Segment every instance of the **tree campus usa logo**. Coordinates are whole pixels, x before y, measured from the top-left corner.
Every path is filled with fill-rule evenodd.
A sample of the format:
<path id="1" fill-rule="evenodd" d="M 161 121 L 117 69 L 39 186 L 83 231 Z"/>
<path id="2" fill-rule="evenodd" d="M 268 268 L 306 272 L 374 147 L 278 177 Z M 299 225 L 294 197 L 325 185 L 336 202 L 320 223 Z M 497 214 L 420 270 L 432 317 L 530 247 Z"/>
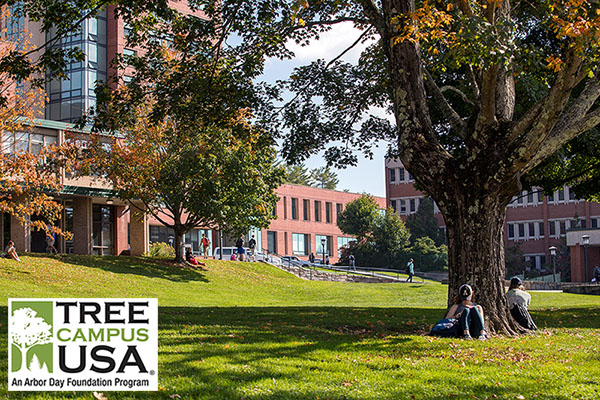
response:
<path id="1" fill-rule="evenodd" d="M 8 315 L 9 335 L 9 391 L 65 391 L 88 390 L 153 391 L 158 389 L 158 299 L 9 299 Z"/>

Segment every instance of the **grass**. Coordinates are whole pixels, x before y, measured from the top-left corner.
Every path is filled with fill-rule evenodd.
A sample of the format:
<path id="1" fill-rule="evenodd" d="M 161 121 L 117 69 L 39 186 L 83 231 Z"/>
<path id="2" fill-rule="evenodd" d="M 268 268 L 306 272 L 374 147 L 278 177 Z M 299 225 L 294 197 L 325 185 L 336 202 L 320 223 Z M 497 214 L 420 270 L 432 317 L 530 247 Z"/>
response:
<path id="1" fill-rule="evenodd" d="M 518 338 L 494 338 L 484 343 L 428 337 L 424 334 L 444 313 L 447 286 L 439 284 L 360 284 L 304 281 L 268 265 L 209 260 L 205 269 L 177 268 L 168 263 L 135 258 L 107 257 L 25 257 L 21 264 L 0 258 L 0 292 L 7 296 L 0 298 L 0 365 L 7 366 L 6 307 L 8 297 L 157 297 L 159 301 L 159 392 L 107 393 L 109 399 L 147 398 L 218 399 L 498 399 L 600 399 L 600 297 L 555 293 L 532 292 L 533 317 L 542 329 L 535 335 Z M 6 370 L 4 366 L 0 371 L 0 399 L 93 399 L 92 395 L 84 392 L 27 393 L 6 391 Z"/>

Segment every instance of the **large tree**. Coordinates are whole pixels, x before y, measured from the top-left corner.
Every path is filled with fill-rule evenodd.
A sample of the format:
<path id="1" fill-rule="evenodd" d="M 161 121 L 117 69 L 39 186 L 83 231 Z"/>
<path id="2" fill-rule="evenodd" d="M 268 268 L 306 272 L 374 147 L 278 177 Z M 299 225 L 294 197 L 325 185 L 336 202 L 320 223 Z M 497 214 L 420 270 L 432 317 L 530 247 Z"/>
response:
<path id="1" fill-rule="evenodd" d="M 325 166 L 312 169 L 310 173 L 311 178 L 314 182 L 314 186 L 317 187 L 334 190 L 339 182 L 339 180 L 336 173 L 329 168 L 330 167 Z"/>
<path id="2" fill-rule="evenodd" d="M 373 37 L 376 41 L 365 50 L 356 65 L 345 64 L 337 57 L 328 62 L 321 60 L 296 70 L 285 87 L 296 94 L 279 114 L 289 132 L 283 146 L 285 157 L 299 159 L 324 148 L 325 143 L 344 143 L 326 149 L 325 156 L 332 164 L 343 165 L 357 161 L 352 149 L 368 150 L 373 141 L 386 138 L 394 142 L 391 155 L 399 157 L 419 185 L 438 205 L 445 218 L 449 251 L 449 303 L 462 283 L 473 284 L 478 301 L 486 310 L 488 329 L 512 333 L 518 329 L 510 317 L 504 293 L 504 255 L 502 233 L 506 205 L 522 186 L 521 179 L 569 141 L 600 123 L 600 110 L 595 107 L 600 91 L 600 78 L 596 69 L 600 20 L 597 3 L 567 0 L 522 2 L 498 1 L 416 2 L 412 0 L 270 1 L 243 2 L 231 0 L 223 2 L 224 15 L 237 15 L 232 27 L 238 30 L 247 48 L 262 47 L 267 55 L 291 56 L 284 46 L 291 41 L 305 43 L 337 23 L 350 22 L 362 31 L 356 43 Z M 369 114 L 372 106 L 387 107 L 393 112 L 395 124 Z"/>
<path id="3" fill-rule="evenodd" d="M 135 45 L 141 50 L 135 55 L 117 58 L 114 62 L 117 72 L 133 66 L 132 80 L 125 85 L 120 75 L 113 76 L 112 81 L 96 88 L 98 106 L 95 114 L 93 131 L 102 131 L 104 136 L 96 136 L 91 150 L 90 167 L 110 180 L 120 197 L 150 213 L 160 222 L 174 230 L 176 260 L 183 260 L 183 235 L 195 227 L 213 227 L 232 234 L 246 232 L 252 227 L 267 228 L 278 198 L 274 191 L 282 181 L 283 169 L 276 166 L 274 143 L 270 134 L 253 123 L 255 103 L 260 103 L 252 84 L 256 68 L 250 62 L 245 69 L 243 64 L 248 61 L 237 52 L 220 46 L 225 33 L 217 18 L 207 21 L 192 15 L 183 15 L 173 10 L 168 17 L 155 16 L 152 33 L 138 29 L 137 21 L 133 21 L 133 30 L 128 37 L 130 45 Z M 109 138 L 111 146 L 104 145 Z"/>

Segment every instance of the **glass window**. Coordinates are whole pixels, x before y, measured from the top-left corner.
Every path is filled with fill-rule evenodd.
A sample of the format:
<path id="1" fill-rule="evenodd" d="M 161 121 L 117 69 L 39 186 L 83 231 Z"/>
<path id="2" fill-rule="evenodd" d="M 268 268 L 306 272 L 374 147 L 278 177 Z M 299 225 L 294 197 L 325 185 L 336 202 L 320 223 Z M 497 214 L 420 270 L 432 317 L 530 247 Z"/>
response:
<path id="1" fill-rule="evenodd" d="M 508 238 L 510 239 L 514 238 L 514 224 L 508 224 Z"/>
<path id="2" fill-rule="evenodd" d="M 547 198 L 548 202 L 554 202 L 555 196 L 555 192 L 551 192 L 553 193 L 548 194 Z"/>
<path id="3" fill-rule="evenodd" d="M 521 223 L 522 224 L 518 224 L 519 239 L 520 238 L 524 238 L 525 236 L 525 225 Z"/>
<path id="4" fill-rule="evenodd" d="M 535 237 L 535 224 L 532 222 L 527 224 L 529 229 L 528 228 L 529 237 L 531 238 Z"/>
<path id="5" fill-rule="evenodd" d="M 277 233 L 274 231 L 267 231 L 267 249 L 269 253 L 277 253 L 277 244 L 276 237 Z"/>
<path id="6" fill-rule="evenodd" d="M 390 182 L 394 183 L 396 180 L 396 170 L 393 168 L 392 168 L 388 171 L 390 171 Z"/>
<path id="7" fill-rule="evenodd" d="M 15 135 L 15 148 L 17 152 L 25 152 L 29 151 L 29 135 L 26 133 L 21 132 L 17 132 Z"/>
<path id="8" fill-rule="evenodd" d="M 98 61 L 98 49 L 97 45 L 93 43 L 89 43 L 88 45 L 88 49 L 87 56 L 88 62 L 96 64 Z"/>
<path id="9" fill-rule="evenodd" d="M 316 250 L 315 255 L 323 255 L 323 253 L 326 255 L 331 256 L 330 249 L 330 236 L 320 235 L 315 235 L 315 248 Z M 325 239 L 324 246 L 323 245 L 322 240 Z"/>
<path id="10" fill-rule="evenodd" d="M 292 219 L 298 220 L 297 219 L 299 218 L 298 207 L 298 199 L 296 198 L 292 198 L 291 201 L 291 209 Z"/>
<path id="11" fill-rule="evenodd" d="M 532 192 L 528 192 L 527 196 L 527 200 L 528 204 L 533 204 L 534 202 L 534 193 Z"/>
<path id="12" fill-rule="evenodd" d="M 543 238 L 545 234 L 544 229 L 544 224 L 543 222 L 539 222 L 538 225 L 539 233 L 539 237 L 542 238 Z"/>
<path id="13" fill-rule="evenodd" d="M 350 237 L 337 237 L 337 243 L 338 253 L 338 257 L 341 257 L 341 249 L 345 246 L 349 245 L 349 243 L 355 240 L 354 238 Z"/>
<path id="14" fill-rule="evenodd" d="M 399 200 L 400 206 L 400 214 L 406 214 L 406 204 L 405 200 Z"/>
<path id="15" fill-rule="evenodd" d="M 560 235 L 565 235 L 566 233 L 566 225 L 565 221 L 560 221 L 559 226 L 560 224 Z"/>
<path id="16" fill-rule="evenodd" d="M 390 204 L 394 212 L 397 212 L 397 209 L 396 200 L 392 200 L 391 199 Z"/>
<path id="17" fill-rule="evenodd" d="M 564 201 L 565 199 L 565 194 L 564 189 L 560 189 L 558 192 L 558 200 L 560 201 Z"/>
<path id="18" fill-rule="evenodd" d="M 591 227 L 593 228 L 597 228 L 598 226 L 598 222 L 600 218 L 591 218 Z"/>
<path id="19" fill-rule="evenodd" d="M 310 219 L 310 201 L 306 199 L 303 199 L 303 217 L 304 221 L 309 221 Z"/>
<path id="20" fill-rule="evenodd" d="M 14 134 L 6 132 L 5 132 L 3 133 L 2 134 L 2 152 L 10 153 L 14 152 L 14 143 L 15 139 Z"/>
<path id="21" fill-rule="evenodd" d="M 305 234 L 301 234 L 293 233 L 292 236 L 292 246 L 293 254 L 298 255 L 305 255 L 307 254 L 306 250 L 306 241 Z"/>
<path id="22" fill-rule="evenodd" d="M 405 180 L 405 169 L 403 168 L 399 168 L 399 180 L 400 182 L 404 182 Z"/>
<path id="23" fill-rule="evenodd" d="M 321 222 L 321 202 L 319 201 L 314 201 L 314 220 L 318 222 Z"/>
<path id="24" fill-rule="evenodd" d="M 551 236 L 555 236 L 556 234 L 556 228 L 555 221 L 549 221 L 549 235 Z"/>
<path id="25" fill-rule="evenodd" d="M 44 145 L 44 139 L 43 135 L 39 134 L 31 134 L 30 137 L 30 152 L 35 154 L 39 154 L 41 152 Z"/>
<path id="26" fill-rule="evenodd" d="M 410 199 L 410 212 L 415 212 L 416 210 L 416 204 L 415 199 Z"/>
<path id="27" fill-rule="evenodd" d="M 569 200 L 574 201 L 576 200 L 576 197 L 574 192 L 571 188 L 567 189 L 569 190 Z"/>
<path id="28" fill-rule="evenodd" d="M 331 202 L 327 202 L 325 203 L 326 207 L 326 223 L 332 223 L 332 204 Z"/>

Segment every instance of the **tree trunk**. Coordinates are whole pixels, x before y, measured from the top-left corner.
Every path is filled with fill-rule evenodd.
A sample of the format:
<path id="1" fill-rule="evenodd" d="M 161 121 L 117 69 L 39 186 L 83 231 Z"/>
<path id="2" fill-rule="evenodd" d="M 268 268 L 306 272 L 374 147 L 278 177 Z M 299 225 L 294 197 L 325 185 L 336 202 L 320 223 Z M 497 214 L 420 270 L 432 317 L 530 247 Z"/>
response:
<path id="1" fill-rule="evenodd" d="M 183 262 L 185 261 L 184 254 L 184 236 L 185 232 L 181 230 L 177 229 L 174 229 L 174 233 L 175 237 L 174 241 L 175 251 L 175 261 L 178 262 Z"/>
<path id="2" fill-rule="evenodd" d="M 21 352 L 22 359 L 21 370 L 19 371 L 28 371 L 27 364 L 27 353 L 29 348 L 25 348 L 24 346 L 20 348 Z"/>
<path id="3" fill-rule="evenodd" d="M 453 199 L 442 210 L 446 223 L 448 243 L 449 271 L 448 305 L 453 304 L 459 288 L 463 284 L 470 284 L 474 292 L 473 301 L 482 306 L 484 310 L 486 329 L 490 332 L 503 332 L 511 335 L 521 331 L 510 315 L 504 287 L 505 269 L 503 235 L 503 229 L 505 214 L 505 204 L 494 193 L 489 193 L 476 200 L 469 199 L 468 195 L 472 193 L 465 187 L 465 191 L 460 193 L 453 193 Z"/>

